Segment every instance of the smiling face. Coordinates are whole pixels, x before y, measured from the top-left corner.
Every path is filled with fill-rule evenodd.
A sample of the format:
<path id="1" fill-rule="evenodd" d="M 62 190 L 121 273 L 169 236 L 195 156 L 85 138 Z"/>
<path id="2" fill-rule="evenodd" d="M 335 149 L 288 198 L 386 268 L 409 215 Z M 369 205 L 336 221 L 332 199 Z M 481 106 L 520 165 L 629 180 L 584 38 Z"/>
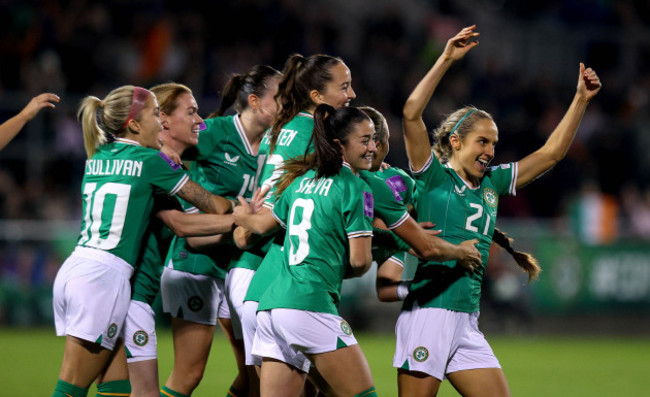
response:
<path id="1" fill-rule="evenodd" d="M 162 131 L 162 127 L 159 116 L 159 108 L 157 100 L 155 96 L 151 95 L 147 101 L 145 106 L 136 117 L 134 120 L 129 121 L 130 129 L 137 133 L 127 133 L 125 137 L 139 142 L 142 146 L 160 150 L 161 149 L 160 132 Z"/>
<path id="2" fill-rule="evenodd" d="M 186 149 L 197 145 L 199 138 L 199 129 L 203 120 L 198 114 L 198 105 L 192 94 L 188 93 L 183 93 L 176 99 L 177 107 L 169 114 L 161 113 L 161 117 L 165 131 L 163 135 L 164 143 L 181 154 Z"/>
<path id="3" fill-rule="evenodd" d="M 312 98 L 316 104 L 326 103 L 336 108 L 347 106 L 349 105 L 350 101 L 357 97 L 351 85 L 351 73 L 349 68 L 344 63 L 339 62 L 330 69 L 332 79 L 327 83 L 323 92 L 313 91 L 312 94 Z"/>
<path id="4" fill-rule="evenodd" d="M 343 160 L 347 162 L 355 173 L 364 170 L 370 170 L 373 160 L 373 156 L 377 149 L 376 145 L 373 138 L 375 132 L 373 123 L 369 120 L 365 120 L 356 124 L 346 138 L 344 143 L 341 144 L 343 155 Z"/>
<path id="5" fill-rule="evenodd" d="M 463 178 L 468 181 L 474 186 L 478 186 L 490 161 L 494 158 L 495 151 L 495 147 L 498 141 L 498 130 L 496 125 L 491 119 L 480 119 L 474 123 L 472 130 L 461 140 L 456 133 L 449 137 L 453 152 L 450 162 L 455 171 Z"/>

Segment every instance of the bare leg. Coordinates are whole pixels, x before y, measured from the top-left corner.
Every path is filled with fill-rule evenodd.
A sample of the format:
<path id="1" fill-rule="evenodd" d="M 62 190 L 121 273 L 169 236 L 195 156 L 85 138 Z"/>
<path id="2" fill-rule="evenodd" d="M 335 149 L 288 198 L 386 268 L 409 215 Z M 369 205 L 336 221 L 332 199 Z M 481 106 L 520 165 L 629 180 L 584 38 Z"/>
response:
<path id="1" fill-rule="evenodd" d="M 102 347 L 98 344 L 67 335 L 65 345 L 63 359 L 59 377 L 62 381 L 84 388 L 88 388 L 93 381 L 98 378 L 99 375 L 103 373 L 108 363 L 113 356 L 113 352 Z"/>
<path id="2" fill-rule="evenodd" d="M 105 369 L 96 379 L 97 384 L 119 380 L 125 380 L 129 379 L 128 374 L 128 370 L 126 360 L 126 353 L 124 347 L 124 342 L 121 338 L 116 341 L 114 349 Z"/>
<path id="3" fill-rule="evenodd" d="M 227 337 L 231 346 L 235 357 L 238 370 L 237 375 L 232 384 L 235 389 L 242 392 L 249 389 L 248 371 L 245 365 L 244 348 L 243 339 L 237 340 L 235 338 L 231 319 L 219 318 L 218 321 L 224 333 Z"/>
<path id="4" fill-rule="evenodd" d="M 303 390 L 307 374 L 283 362 L 264 357 L 260 377 L 261 397 L 299 397 Z"/>
<path id="5" fill-rule="evenodd" d="M 172 318 L 172 327 L 174 347 L 174 366 L 172 372 L 164 385 L 170 389 L 183 394 L 190 395 L 200 382 L 203 376 L 212 343 L 214 331 L 214 326 L 196 323 L 177 318 Z"/>
<path id="6" fill-rule="evenodd" d="M 129 377 L 132 389 L 131 397 L 160 397 L 160 390 L 157 359 L 148 360 L 129 363 L 128 364 Z"/>
<path id="7" fill-rule="evenodd" d="M 436 396 L 440 386 L 441 382 L 440 380 L 422 372 L 408 371 L 402 369 L 398 369 L 398 395 L 401 397 L 427 397 Z"/>
<path id="8" fill-rule="evenodd" d="M 355 395 L 374 386 L 374 384 L 368 364 L 359 344 L 346 347 L 330 352 L 308 356 L 315 365 L 325 381 L 329 384 L 336 395 L 351 396 Z"/>
<path id="9" fill-rule="evenodd" d="M 469 397 L 510 397 L 510 392 L 504 372 L 499 368 L 486 368 L 484 369 L 477 369 L 458 371 L 446 375 L 453 386 L 462 396 Z"/>

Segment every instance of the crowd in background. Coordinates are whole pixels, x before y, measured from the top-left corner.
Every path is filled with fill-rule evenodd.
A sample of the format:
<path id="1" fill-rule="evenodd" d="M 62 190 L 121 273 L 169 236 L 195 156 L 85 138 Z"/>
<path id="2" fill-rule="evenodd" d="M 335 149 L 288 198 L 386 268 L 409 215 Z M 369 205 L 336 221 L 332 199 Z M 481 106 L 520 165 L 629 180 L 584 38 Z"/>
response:
<path id="1" fill-rule="evenodd" d="M 401 135 L 401 111 L 404 101 L 424 72 L 432 65 L 448 38 L 461 27 L 477 23 L 481 43 L 478 49 L 450 72 L 435 94 L 426 125 L 436 125 L 449 111 L 469 103 L 491 112 L 501 129 L 495 163 L 504 163 L 520 158 L 541 145 L 562 116 L 572 97 L 580 60 L 597 69 L 605 88 L 589 107 L 568 157 L 546 176 L 499 205 L 500 217 L 534 217 L 565 225 L 570 222 L 594 225 L 594 216 L 612 217 L 613 230 L 586 242 L 604 243 L 626 238 L 650 240 L 650 159 L 645 150 L 650 144 L 650 5 L 645 1 L 548 0 L 520 2 L 504 0 L 463 1 L 385 0 L 241 0 L 215 3 L 151 0 L 38 0 L 30 1 L 8 0 L 0 3 L 0 119 L 6 120 L 38 92 L 55 92 L 63 99 L 56 111 L 44 112 L 0 154 L 0 220 L 74 220 L 81 212 L 78 192 L 85 158 L 81 129 L 75 114 L 80 99 L 89 93 L 101 97 L 120 84 L 151 85 L 172 80 L 192 87 L 204 117 L 218 105 L 220 92 L 232 72 L 242 72 L 254 64 L 269 64 L 279 69 L 290 53 L 340 55 L 351 69 L 357 105 L 371 105 L 387 116 L 392 134 L 388 163 L 407 168 Z M 36 240 L 31 251 L 5 240 L 1 243 L 0 280 L 5 284 L 49 285 L 62 258 L 68 254 Z M 0 288 L 0 301 L 7 299 L 5 289 Z"/>

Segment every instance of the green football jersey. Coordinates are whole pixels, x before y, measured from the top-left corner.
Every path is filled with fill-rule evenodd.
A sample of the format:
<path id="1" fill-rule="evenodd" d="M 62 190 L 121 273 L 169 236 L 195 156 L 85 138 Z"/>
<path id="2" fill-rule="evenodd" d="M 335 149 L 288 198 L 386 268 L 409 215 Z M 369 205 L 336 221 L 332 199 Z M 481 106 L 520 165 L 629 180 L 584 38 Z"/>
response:
<path id="1" fill-rule="evenodd" d="M 155 193 L 161 191 L 174 196 L 189 179 L 187 172 L 158 150 L 142 147 L 137 141 L 118 138 L 113 142 L 100 146 L 94 156 L 86 161 L 85 173 L 82 184 L 82 212 L 83 216 L 80 235 L 76 245 L 94 248 L 110 252 L 135 267 L 137 259 L 152 210 Z"/>
<path id="2" fill-rule="evenodd" d="M 390 230 L 400 226 L 409 216 L 410 210 L 415 206 L 416 190 L 416 183 L 407 173 L 398 168 L 392 167 L 384 170 L 380 170 L 376 172 L 362 171 L 360 173 L 361 178 L 369 185 L 373 192 L 374 200 L 375 215 L 383 221 Z M 400 255 L 395 248 L 383 243 L 374 244 L 376 239 L 373 239 L 373 259 L 380 265 L 386 260 L 393 255 L 405 256 L 403 251 Z M 399 238 L 395 240 L 402 242 Z M 378 242 L 384 239 L 377 239 Z"/>
<path id="3" fill-rule="evenodd" d="M 366 183 L 351 172 L 350 168 L 344 167 L 338 174 L 329 178 L 315 179 L 316 171 L 312 170 L 294 181 L 283 193 L 273 207 L 272 215 L 287 229 L 283 247 L 284 263 L 279 273 L 260 299 L 258 310 L 269 310 L 275 308 L 288 308 L 318 312 L 338 314 L 337 306 L 339 305 L 341 284 L 349 268 L 349 239 L 357 237 L 372 237 L 373 201 L 372 193 Z"/>
<path id="4" fill-rule="evenodd" d="M 263 187 L 272 187 L 267 196 L 272 202 L 275 201 L 275 196 L 271 194 L 274 190 L 273 187 L 283 172 L 279 169 L 287 160 L 305 155 L 313 152 L 313 144 L 309 145 L 314 126 L 313 115 L 306 112 L 301 112 L 285 125 L 280 132 L 273 153 L 271 153 L 270 142 L 270 131 L 265 135 L 260 145 L 260 161 L 263 165 L 260 176 L 259 185 Z"/>
<path id="5" fill-rule="evenodd" d="M 232 199 L 242 196 L 246 198 L 251 198 L 257 186 L 256 181 L 256 176 L 258 168 L 258 157 L 248 139 L 243 128 L 239 115 L 210 118 L 205 120 L 206 129 L 201 131 L 199 137 L 199 143 L 196 148 L 190 173 L 193 179 L 213 194 Z M 233 256 L 237 267 L 255 268 L 255 261 L 246 261 L 241 259 L 254 255 L 238 249 L 230 242 L 217 247 L 218 255 L 207 255 L 191 248 L 185 238 L 175 238 L 170 258 L 174 269 L 199 274 L 209 275 L 219 278 L 224 278 L 226 269 L 230 268 Z M 194 208 L 187 206 L 184 202 L 185 211 L 194 212 Z"/>
<path id="6" fill-rule="evenodd" d="M 154 207 L 149 225 L 143 241 L 144 242 L 138 261 L 138 266 L 131 279 L 132 291 L 132 300 L 137 300 L 152 305 L 160 288 L 160 280 L 164 264 L 170 245 L 175 234 L 159 219 L 155 215 L 159 210 L 180 207 L 176 198 L 166 198 L 161 195 L 154 196 Z"/>
<path id="7" fill-rule="evenodd" d="M 152 219 L 146 234 L 141 258 L 138 262 L 139 266 L 132 277 L 131 281 L 132 285 L 132 300 L 137 300 L 152 305 L 160 288 L 160 280 L 165 259 L 169 247 L 175 234 L 165 225 L 157 219 Z"/>
<path id="8" fill-rule="evenodd" d="M 300 112 L 281 129 L 274 151 L 270 155 L 270 131 L 265 135 L 260 145 L 259 161 L 262 165 L 258 183 L 261 187 L 268 186 L 272 189 L 267 193 L 266 206 L 271 208 L 276 199 L 272 188 L 282 173 L 279 169 L 287 160 L 313 152 L 313 145 L 309 145 L 314 126 L 313 115 L 306 112 Z M 284 231 L 279 231 L 276 235 L 264 237 L 256 246 L 257 256 L 250 250 L 251 254 L 244 257 L 248 262 L 257 264 L 257 271 L 250 284 L 245 300 L 258 301 L 270 282 L 276 275 L 282 264 L 282 256 L 281 249 L 284 238 Z"/>
<path id="9" fill-rule="evenodd" d="M 441 165 L 433 154 L 423 169 L 414 175 L 418 181 L 419 197 L 416 205 L 419 221 L 431 221 L 443 232 L 438 236 L 451 243 L 458 244 L 465 240 L 478 239 L 477 248 L 482 256 L 482 266 L 472 272 L 467 271 L 454 261 L 438 262 L 420 260 L 416 272 L 409 296 L 404 305 L 405 310 L 410 309 L 414 298 L 421 307 L 435 307 L 464 312 L 478 312 L 481 292 L 481 286 L 492 240 L 492 236 L 496 220 L 499 195 L 515 195 L 515 187 L 517 176 L 517 162 L 491 167 L 487 169 L 479 187 L 474 188 L 464 180 L 448 165 Z"/>

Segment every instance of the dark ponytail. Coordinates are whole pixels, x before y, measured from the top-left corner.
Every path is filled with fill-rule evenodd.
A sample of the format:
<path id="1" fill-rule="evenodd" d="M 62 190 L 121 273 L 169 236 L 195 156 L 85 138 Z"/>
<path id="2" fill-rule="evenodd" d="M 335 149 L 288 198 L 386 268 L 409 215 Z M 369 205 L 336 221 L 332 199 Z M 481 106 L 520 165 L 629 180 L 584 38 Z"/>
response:
<path id="1" fill-rule="evenodd" d="M 514 250 L 512 246 L 513 239 L 509 237 L 503 232 L 496 228 L 495 227 L 493 234 L 493 241 L 499 245 L 512 255 L 518 266 L 528 274 L 528 282 L 537 279 L 541 269 L 537 261 L 531 254 Z"/>
<path id="2" fill-rule="evenodd" d="M 233 74 L 224 87 L 222 94 L 222 100 L 219 108 L 206 118 L 212 118 L 224 115 L 229 108 L 234 107 L 235 112 L 240 113 L 249 106 L 248 99 L 249 95 L 253 94 L 259 97 L 263 97 L 268 89 L 267 83 L 269 78 L 282 76 L 282 73 L 270 66 L 264 65 L 254 65 L 244 74 Z"/>
<path id="3" fill-rule="evenodd" d="M 308 148 L 313 144 L 314 153 L 305 155 L 300 158 L 287 160 L 281 168 L 284 172 L 277 182 L 275 195 L 279 196 L 296 178 L 303 175 L 310 169 L 316 169 L 316 179 L 335 175 L 341 170 L 343 155 L 341 144 L 345 144 L 347 138 L 353 131 L 355 126 L 361 122 L 370 120 L 369 116 L 359 108 L 353 107 L 347 107 L 335 108 L 327 104 L 322 104 L 315 108 L 314 117 L 314 127 Z"/>

